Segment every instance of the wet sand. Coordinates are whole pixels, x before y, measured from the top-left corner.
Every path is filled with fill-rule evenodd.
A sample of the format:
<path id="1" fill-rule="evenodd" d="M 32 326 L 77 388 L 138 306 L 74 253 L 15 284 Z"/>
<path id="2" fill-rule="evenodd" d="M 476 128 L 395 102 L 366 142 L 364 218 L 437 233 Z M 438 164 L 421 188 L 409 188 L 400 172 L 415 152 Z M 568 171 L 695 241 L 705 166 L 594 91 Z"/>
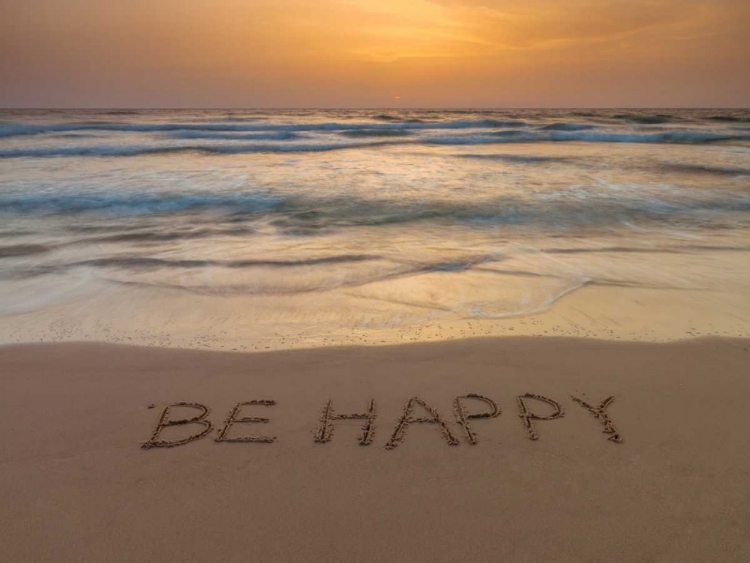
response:
<path id="1" fill-rule="evenodd" d="M 457 561 L 738 562 L 750 554 L 750 446 L 746 411 L 750 388 L 750 341 L 737 339 L 703 339 L 670 343 L 621 343 L 579 339 L 506 337 L 380 347 L 331 348 L 251 354 L 129 347 L 106 344 L 47 344 L 0 347 L 0 425 L 4 431 L 0 463 L 0 537 L 3 561 L 74 561 L 453 562 Z M 206 436 L 176 447 L 145 449 L 166 407 L 182 401 L 207 406 L 211 430 Z M 203 432 L 207 422 L 166 427 L 153 442 L 175 442 Z M 240 407 L 234 418 L 263 417 L 270 422 L 235 422 L 223 433 L 224 421 L 239 402 L 274 401 Z M 197 407 L 174 407 L 168 415 L 172 421 L 201 415 Z M 361 414 L 359 419 L 336 419 L 345 414 Z M 263 437 L 267 443 L 233 440 Z M 608 396 L 615 399 L 596 412 Z"/>
<path id="2" fill-rule="evenodd" d="M 358 345 L 374 346 L 455 340 L 474 337 L 547 336 L 623 341 L 663 342 L 700 337 L 750 338 L 750 301 L 746 287 L 718 291 L 652 288 L 589 284 L 562 297 L 548 308 L 535 313 L 496 319 L 465 317 L 446 312 L 445 317 L 411 322 L 398 321 L 397 311 L 382 302 L 388 321 L 351 323 L 352 316 L 365 310 L 375 301 L 327 292 L 310 294 L 301 301 L 291 295 L 272 299 L 265 296 L 231 298 L 194 295 L 187 300 L 182 292 L 149 295 L 127 288 L 104 292 L 95 297 L 31 313 L 6 316 L 0 320 L 0 345 L 36 342 L 92 342 L 206 350 L 252 352 Z M 750 262 L 744 255 L 734 254 L 731 261 L 737 271 L 748 270 L 742 278 L 750 280 Z M 432 314 L 437 310 L 426 308 L 419 312 Z M 440 295 L 441 288 L 435 285 L 433 294 Z"/>

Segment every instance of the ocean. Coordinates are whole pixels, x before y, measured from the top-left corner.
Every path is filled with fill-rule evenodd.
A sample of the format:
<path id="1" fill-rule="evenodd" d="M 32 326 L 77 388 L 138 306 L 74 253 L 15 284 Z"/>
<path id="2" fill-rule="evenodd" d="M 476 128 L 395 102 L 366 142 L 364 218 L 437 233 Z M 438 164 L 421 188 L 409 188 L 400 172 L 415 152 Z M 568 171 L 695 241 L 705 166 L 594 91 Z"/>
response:
<path id="1" fill-rule="evenodd" d="M 750 321 L 750 110 L 315 110 L 0 111 L 0 342 L 95 340 L 200 348 L 271 349 L 328 344 L 374 343 L 486 334 L 511 328 L 555 309 L 561 300 L 591 296 L 629 313 L 609 324 L 590 311 L 568 325 L 549 324 L 547 334 L 636 337 L 633 327 L 657 324 L 672 313 L 636 312 L 639 295 L 676 302 L 675 310 L 692 311 L 671 334 L 747 335 Z"/>

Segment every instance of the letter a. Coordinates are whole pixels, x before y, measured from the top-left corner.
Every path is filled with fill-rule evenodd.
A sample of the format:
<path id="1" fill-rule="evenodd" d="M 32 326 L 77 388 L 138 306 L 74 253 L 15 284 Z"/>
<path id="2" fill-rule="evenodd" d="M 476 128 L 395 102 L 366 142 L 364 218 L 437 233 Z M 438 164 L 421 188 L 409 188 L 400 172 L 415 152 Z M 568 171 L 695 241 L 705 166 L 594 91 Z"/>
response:
<path id="1" fill-rule="evenodd" d="M 385 447 L 388 449 L 394 449 L 404 438 L 406 430 L 411 423 L 433 423 L 437 424 L 441 427 L 442 433 L 449 445 L 459 445 L 458 441 L 451 432 L 448 426 L 435 409 L 426 404 L 423 400 L 417 397 L 413 397 L 409 401 L 406 406 L 401 417 L 399 419 L 392 435 Z M 431 415 L 428 417 L 418 417 L 414 418 L 411 416 L 415 403 L 421 406 Z"/>

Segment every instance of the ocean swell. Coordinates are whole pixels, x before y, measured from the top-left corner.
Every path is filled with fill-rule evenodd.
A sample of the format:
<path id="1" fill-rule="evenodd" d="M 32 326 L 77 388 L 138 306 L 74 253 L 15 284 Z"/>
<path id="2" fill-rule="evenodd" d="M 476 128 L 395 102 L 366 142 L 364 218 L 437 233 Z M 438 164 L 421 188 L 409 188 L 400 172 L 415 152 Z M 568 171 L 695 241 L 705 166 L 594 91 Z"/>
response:
<path id="1" fill-rule="evenodd" d="M 132 123 L 95 121 L 87 122 L 36 124 L 10 124 L 0 125 L 0 137 L 28 136 L 49 133 L 84 131 L 130 132 L 154 133 L 183 131 L 206 132 L 270 132 L 353 131 L 365 129 L 394 130 L 402 129 L 413 130 L 470 129 L 479 128 L 525 127 L 529 124 L 516 120 L 505 121 L 490 119 L 476 120 L 434 121 L 411 121 L 380 123 L 340 123 L 336 122 L 283 124 L 275 123 L 235 123 L 231 122 L 213 123 Z"/>
<path id="2" fill-rule="evenodd" d="M 196 153 L 210 155 L 222 155 L 263 153 L 308 152 L 321 152 L 359 148 L 373 148 L 393 143 L 386 141 L 365 143 L 299 144 L 281 144 L 277 145 L 255 144 L 244 144 L 240 145 L 232 144 L 200 144 L 172 146 L 168 145 L 104 145 L 90 146 L 40 147 L 0 149 L 0 158 L 8 159 L 13 158 L 93 157 L 130 157 Z"/>
<path id="3" fill-rule="evenodd" d="M 100 145 L 21 147 L 0 149 L 0 158 L 107 157 L 128 157 L 196 153 L 208 155 L 231 155 L 261 153 L 308 153 L 355 149 L 371 149 L 395 145 L 478 145 L 512 143 L 574 142 L 601 143 L 668 144 L 706 144 L 733 141 L 750 141 L 750 133 L 720 133 L 692 130 L 669 131 L 656 133 L 622 133 L 599 131 L 571 130 L 522 130 L 491 131 L 486 133 L 418 138 L 410 137 L 408 131 L 390 130 L 357 129 L 343 132 L 346 136 L 366 139 L 384 137 L 389 140 L 353 142 L 315 142 L 267 144 L 263 143 L 223 144 L 210 143 L 182 145 L 151 144 L 147 145 Z M 267 135 L 251 137 L 255 140 L 292 141 L 295 137 Z M 201 135 L 203 139 L 241 140 L 241 137 Z"/>
<path id="4" fill-rule="evenodd" d="M 577 227 L 609 227 L 631 221 L 684 221 L 692 225 L 707 224 L 715 213 L 750 212 L 750 194 L 711 194 L 667 191 L 659 194 L 649 191 L 642 193 L 638 186 L 611 186 L 606 189 L 594 186 L 573 189 L 553 197 L 531 198 L 509 194 L 465 202 L 423 199 L 412 203 L 395 199 L 368 199 L 352 195 L 348 197 L 256 192 L 234 193 L 178 193 L 142 194 L 73 193 L 51 196 L 24 194 L 0 196 L 0 215 L 94 214 L 93 218 L 166 216 L 189 214 L 191 228 L 175 232 L 156 226 L 135 232 L 115 233 L 100 237 L 102 242 L 143 243 L 227 235 L 253 234 L 257 221 L 279 233 L 294 236 L 323 234 L 332 230 L 355 227 L 373 227 L 424 222 L 484 227 L 492 225 L 570 228 Z M 87 239 L 95 243 L 98 237 Z"/>

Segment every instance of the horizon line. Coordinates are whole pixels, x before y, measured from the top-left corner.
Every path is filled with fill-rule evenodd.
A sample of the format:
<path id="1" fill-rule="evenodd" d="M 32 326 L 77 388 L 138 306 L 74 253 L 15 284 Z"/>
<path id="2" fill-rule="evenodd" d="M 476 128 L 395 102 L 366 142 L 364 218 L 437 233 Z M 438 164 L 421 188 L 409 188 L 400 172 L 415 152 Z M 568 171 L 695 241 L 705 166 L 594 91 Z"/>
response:
<path id="1" fill-rule="evenodd" d="M 178 110 L 193 111 L 251 111 L 266 110 L 289 111 L 339 111 L 343 110 L 362 111 L 446 111 L 517 110 L 750 110 L 750 105 L 746 106 L 681 106 L 674 106 L 431 106 L 398 107 L 386 106 L 327 106 L 218 106 L 214 107 L 198 106 L 156 107 L 130 106 L 84 106 L 50 107 L 35 106 L 29 107 L 14 106 L 0 107 L 0 111 L 79 111 L 83 110 L 94 111 L 174 111 Z"/>

